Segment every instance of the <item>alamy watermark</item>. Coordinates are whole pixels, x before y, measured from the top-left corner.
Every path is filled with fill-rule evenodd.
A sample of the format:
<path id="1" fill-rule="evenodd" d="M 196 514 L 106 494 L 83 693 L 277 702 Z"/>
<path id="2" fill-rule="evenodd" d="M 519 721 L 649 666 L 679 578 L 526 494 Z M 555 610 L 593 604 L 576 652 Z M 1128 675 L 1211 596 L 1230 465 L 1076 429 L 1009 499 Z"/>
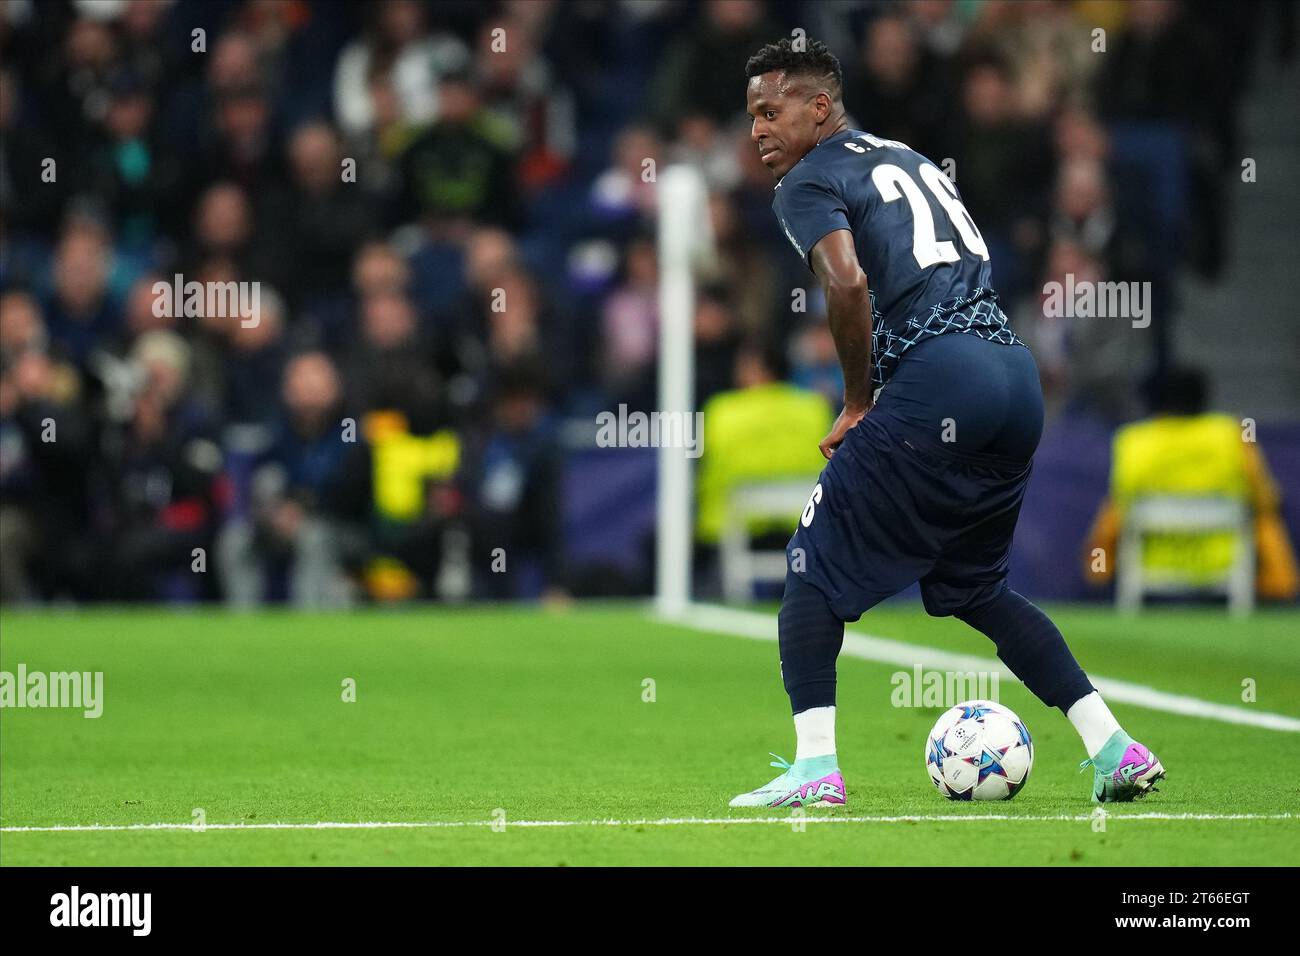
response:
<path id="1" fill-rule="evenodd" d="M 961 702 L 974 699 L 999 702 L 999 671 L 926 671 L 917 663 L 912 672 L 898 671 L 891 675 L 891 706 L 898 708 L 950 708 Z"/>
<path id="2" fill-rule="evenodd" d="M 148 936 L 151 931 L 151 912 L 152 894 L 148 892 L 83 892 L 78 885 L 72 885 L 68 892 L 55 893 L 50 897 L 51 910 L 49 921 L 52 927 L 130 927 L 134 936 Z"/>
<path id="3" fill-rule="evenodd" d="M 703 413 L 652 411 L 654 412 L 629 411 L 627 404 L 619 404 L 617 412 L 603 411 L 596 415 L 597 429 L 596 443 L 598 447 L 626 447 L 683 448 L 688 458 L 698 459 L 703 454 Z"/>
<path id="4" fill-rule="evenodd" d="M 1043 287 L 1043 316 L 1050 318 L 1118 318 L 1131 319 L 1133 328 L 1147 328 L 1151 322 L 1151 282 L 1099 282 L 1088 280 L 1076 280 L 1073 273 L 1066 273 L 1065 282 L 1049 281 Z"/>
<path id="5" fill-rule="evenodd" d="M 257 327 L 260 323 L 261 290 L 259 281 L 185 281 L 182 274 L 176 273 L 171 283 L 159 280 L 151 287 L 154 295 L 153 314 L 159 318 L 220 318 L 239 319 L 243 328 Z"/>
<path id="6" fill-rule="evenodd" d="M 25 664 L 19 663 L 16 672 L 0 671 L 0 708 L 59 708 L 82 709 L 84 717 L 92 719 L 100 717 L 103 711 L 103 672 L 28 671 Z"/>

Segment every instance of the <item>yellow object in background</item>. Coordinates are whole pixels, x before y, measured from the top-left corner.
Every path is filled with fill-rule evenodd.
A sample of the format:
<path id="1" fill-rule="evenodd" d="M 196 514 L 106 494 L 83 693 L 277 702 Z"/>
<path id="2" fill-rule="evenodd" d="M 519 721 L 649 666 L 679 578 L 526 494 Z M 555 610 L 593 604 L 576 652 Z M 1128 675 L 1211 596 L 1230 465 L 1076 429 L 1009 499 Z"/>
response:
<path id="1" fill-rule="evenodd" d="M 807 477 L 811 485 L 826 464 L 817 446 L 832 424 L 832 409 L 821 395 L 784 382 L 775 382 L 716 394 L 703 408 L 703 446 L 697 478 L 697 540 L 710 545 L 719 540 L 730 494 L 741 483 Z M 751 533 L 780 529 L 786 525 L 750 528 Z M 797 514 L 792 514 L 787 529 L 792 531 Z"/>
<path id="2" fill-rule="evenodd" d="M 1076 22 L 1092 27 L 1104 28 L 1108 33 L 1118 33 L 1124 26 L 1126 21 L 1126 10 L 1129 0 L 1076 0 L 1072 5 Z"/>
<path id="3" fill-rule="evenodd" d="M 1164 415 L 1130 424 L 1117 431 L 1113 448 L 1110 497 L 1103 503 L 1088 536 L 1088 577 L 1103 582 L 1113 575 L 1113 560 L 1099 567 L 1093 557 L 1094 548 L 1115 556 L 1126 511 L 1137 497 L 1152 496 L 1224 497 L 1246 501 L 1254 515 L 1258 597 L 1267 599 L 1292 600 L 1300 589 L 1300 577 L 1293 548 L 1279 513 L 1280 493 L 1256 442 L 1244 440 L 1241 424 L 1229 415 L 1215 413 L 1185 416 Z M 1155 574 L 1177 574 L 1193 584 L 1221 573 L 1231 564 L 1238 542 L 1232 533 L 1219 532 L 1196 535 L 1173 533 L 1150 536 L 1144 544 L 1143 566 Z"/>
<path id="4" fill-rule="evenodd" d="M 1229 416 L 1218 413 L 1192 416 L 1162 416 L 1121 427 L 1114 438 L 1110 494 L 1120 511 L 1121 518 L 1134 497 L 1157 495 L 1211 496 L 1244 499 L 1249 495 L 1245 449 L 1250 443 L 1243 441 L 1240 424 Z"/>
<path id="5" fill-rule="evenodd" d="M 415 575 L 401 562 L 392 558 L 377 558 L 368 564 L 363 573 L 363 581 L 367 594 L 376 601 L 387 603 L 410 600 L 419 594 L 419 582 Z"/>
<path id="6" fill-rule="evenodd" d="M 398 412 L 382 411 L 368 414 L 365 424 L 365 433 L 372 450 L 372 473 L 374 488 L 375 508 L 383 518 L 399 522 L 409 521 L 419 517 L 425 510 L 426 485 L 429 480 L 446 480 L 454 474 L 460 464 L 460 442 L 458 436 L 450 430 L 439 431 L 429 436 L 417 436 L 409 433 L 405 417 Z"/>

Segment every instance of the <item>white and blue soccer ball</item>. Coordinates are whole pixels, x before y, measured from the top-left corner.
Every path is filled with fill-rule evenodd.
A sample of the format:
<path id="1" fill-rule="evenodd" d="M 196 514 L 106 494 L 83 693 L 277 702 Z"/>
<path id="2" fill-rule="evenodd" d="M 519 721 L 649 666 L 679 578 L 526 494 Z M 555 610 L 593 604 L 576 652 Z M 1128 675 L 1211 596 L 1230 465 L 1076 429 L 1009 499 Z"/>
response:
<path id="1" fill-rule="evenodd" d="M 925 764 L 931 780 L 942 795 L 953 800 L 1003 800 L 1012 798 L 1027 782 L 1033 760 L 1033 744 L 1026 726 L 1009 708 L 990 701 L 974 700 L 961 703 L 944 712 L 936 722 L 926 741 Z"/>

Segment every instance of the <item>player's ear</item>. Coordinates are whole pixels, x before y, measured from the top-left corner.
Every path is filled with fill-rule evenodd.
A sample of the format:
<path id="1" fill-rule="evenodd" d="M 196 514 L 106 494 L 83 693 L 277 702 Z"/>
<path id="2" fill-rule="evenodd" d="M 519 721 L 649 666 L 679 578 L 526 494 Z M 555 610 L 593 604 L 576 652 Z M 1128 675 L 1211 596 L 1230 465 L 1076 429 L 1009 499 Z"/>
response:
<path id="1" fill-rule="evenodd" d="M 815 105 L 819 123 L 824 122 L 829 118 L 833 107 L 833 100 L 828 92 L 822 91 L 817 94 Z"/>

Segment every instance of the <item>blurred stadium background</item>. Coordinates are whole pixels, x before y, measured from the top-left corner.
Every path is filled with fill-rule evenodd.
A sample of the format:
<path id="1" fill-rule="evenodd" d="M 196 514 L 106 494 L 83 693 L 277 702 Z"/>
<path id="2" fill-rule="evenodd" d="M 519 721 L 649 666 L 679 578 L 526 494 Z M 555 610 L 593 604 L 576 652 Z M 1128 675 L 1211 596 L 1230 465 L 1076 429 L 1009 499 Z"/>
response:
<path id="1" fill-rule="evenodd" d="M 698 593 L 716 595 L 720 510 L 738 481 L 817 475 L 819 439 L 839 399 L 838 367 L 815 287 L 769 212 L 772 181 L 748 138 L 743 64 L 763 44 L 797 30 L 828 42 L 843 64 L 852 124 L 955 164 L 955 180 L 992 253 L 996 288 L 1041 367 L 1051 415 L 1020 527 L 1011 574 L 1016 589 L 1041 600 L 1109 599 L 1109 575 L 1089 565 L 1090 546 L 1114 538 L 1112 436 L 1160 404 L 1188 419 L 1204 404 L 1254 447 L 1240 466 L 1208 431 L 1150 437 L 1156 473 L 1177 473 L 1181 491 L 1241 498 L 1259 519 L 1262 596 L 1295 600 L 1288 541 L 1300 530 L 1300 274 L 1294 266 L 1300 191 L 1296 6 L 1287 2 L 912 0 L 901 2 L 591 0 L 304 2 L 297 0 L 0 0 L 0 596 L 5 602 L 196 601 L 324 607 L 417 599 L 526 599 L 649 594 L 654 586 L 656 449 L 599 446 L 600 412 L 657 408 L 658 282 L 656 170 L 693 163 L 706 179 L 716 256 L 700 280 L 694 313 L 695 399 L 707 417 L 695 526 Z M 1066 277 L 1151 283 L 1152 323 L 1045 316 L 1043 286 Z M 161 316 L 155 282 L 259 282 L 259 318 Z"/>

